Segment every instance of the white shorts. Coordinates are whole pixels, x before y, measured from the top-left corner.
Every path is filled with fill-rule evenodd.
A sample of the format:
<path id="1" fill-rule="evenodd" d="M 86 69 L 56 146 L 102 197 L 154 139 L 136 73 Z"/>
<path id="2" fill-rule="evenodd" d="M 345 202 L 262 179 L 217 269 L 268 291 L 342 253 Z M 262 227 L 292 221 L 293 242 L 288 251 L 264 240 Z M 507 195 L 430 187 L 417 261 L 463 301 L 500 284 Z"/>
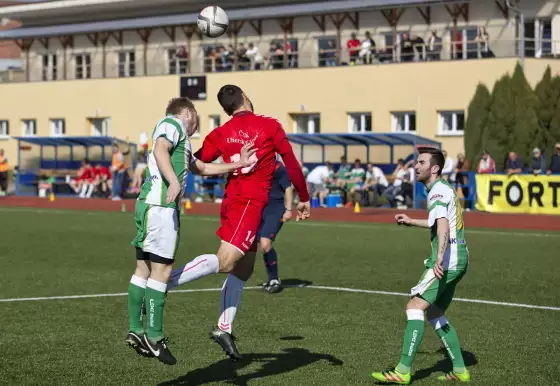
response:
<path id="1" fill-rule="evenodd" d="M 137 227 L 137 234 L 132 243 L 135 247 L 142 249 L 144 251 L 166 259 L 174 259 L 179 243 L 179 234 L 180 226 L 179 211 L 176 209 L 149 205 L 142 201 L 137 201 L 135 211 L 135 220 Z"/>

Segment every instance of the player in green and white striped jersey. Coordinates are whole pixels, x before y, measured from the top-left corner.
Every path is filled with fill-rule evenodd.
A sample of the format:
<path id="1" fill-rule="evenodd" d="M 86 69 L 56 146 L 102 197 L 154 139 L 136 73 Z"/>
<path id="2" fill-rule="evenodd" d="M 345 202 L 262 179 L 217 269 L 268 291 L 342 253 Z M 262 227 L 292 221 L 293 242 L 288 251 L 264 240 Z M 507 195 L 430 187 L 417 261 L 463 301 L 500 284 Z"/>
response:
<path id="1" fill-rule="evenodd" d="M 128 292 L 129 331 L 125 340 L 138 353 L 145 356 L 156 356 L 161 362 L 172 365 L 177 361 L 168 349 L 167 340 L 163 337 L 163 310 L 167 285 L 178 246 L 180 226 L 179 215 L 179 203 L 184 191 L 189 171 L 204 175 L 222 175 L 254 164 L 249 159 L 256 150 L 247 145 L 242 148 L 239 161 L 225 164 L 216 164 L 204 163 L 193 156 L 189 139 L 197 130 L 197 112 L 192 102 L 186 98 L 174 98 L 169 102 L 166 112 L 166 117 L 158 121 L 152 133 L 153 149 L 149 154 L 146 178 L 136 203 L 134 216 L 137 229 L 137 235 L 131 244 L 136 248 L 136 270 L 131 279 Z M 145 298 L 147 325 L 144 330 L 142 306 Z"/>
<path id="2" fill-rule="evenodd" d="M 371 373 L 376 380 L 387 383 L 409 384 L 411 380 L 411 369 L 414 357 L 421 342 L 424 332 L 424 312 L 427 312 L 428 319 L 440 338 L 452 361 L 453 371 L 441 376 L 439 380 L 466 382 L 470 381 L 470 374 L 465 367 L 457 334 L 445 317 L 445 313 L 453 298 L 456 286 L 466 273 L 469 261 L 469 254 L 465 238 L 463 216 L 458 197 L 452 186 L 440 178 L 445 161 L 442 151 L 431 148 L 419 148 L 419 155 L 415 168 L 417 180 L 423 183 L 429 191 L 427 200 L 429 215 L 427 220 L 412 219 L 403 214 L 398 214 L 395 219 L 399 225 L 416 226 L 430 229 L 431 239 L 431 255 L 425 262 L 426 269 L 419 282 L 411 291 L 411 298 L 406 307 L 407 322 L 401 358 L 397 366 L 388 370 Z"/>

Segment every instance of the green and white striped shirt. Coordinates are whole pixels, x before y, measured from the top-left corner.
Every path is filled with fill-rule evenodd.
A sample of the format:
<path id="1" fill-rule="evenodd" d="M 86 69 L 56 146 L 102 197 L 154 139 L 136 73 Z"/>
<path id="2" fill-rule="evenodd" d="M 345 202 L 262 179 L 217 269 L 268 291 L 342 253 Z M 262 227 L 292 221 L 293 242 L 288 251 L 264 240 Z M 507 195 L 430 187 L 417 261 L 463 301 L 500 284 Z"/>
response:
<path id="1" fill-rule="evenodd" d="M 451 185 L 446 180 L 438 179 L 430 187 L 428 195 L 428 206 L 429 216 L 428 221 L 431 231 L 431 239 L 432 253 L 426 264 L 426 268 L 433 268 L 437 259 L 438 249 L 437 224 L 437 219 L 442 218 L 447 218 L 449 223 L 449 243 L 444 255 L 444 270 L 450 270 L 450 271 L 467 269 L 469 254 L 464 233 L 465 228 L 464 225 L 462 209 L 457 194 Z"/>
<path id="2" fill-rule="evenodd" d="M 138 200 L 144 200 L 147 204 L 165 207 L 178 208 L 177 201 L 183 196 L 189 171 L 190 165 L 196 160 L 192 153 L 191 144 L 186 134 L 186 130 L 180 120 L 172 116 L 167 116 L 159 121 L 155 127 L 152 134 L 152 147 L 154 147 L 158 138 L 163 137 L 172 144 L 172 148 L 170 152 L 171 163 L 182 189 L 176 201 L 166 205 L 166 195 L 169 184 L 158 168 L 152 148 L 148 156 L 148 165 L 146 171 L 146 178 L 141 190 Z"/>

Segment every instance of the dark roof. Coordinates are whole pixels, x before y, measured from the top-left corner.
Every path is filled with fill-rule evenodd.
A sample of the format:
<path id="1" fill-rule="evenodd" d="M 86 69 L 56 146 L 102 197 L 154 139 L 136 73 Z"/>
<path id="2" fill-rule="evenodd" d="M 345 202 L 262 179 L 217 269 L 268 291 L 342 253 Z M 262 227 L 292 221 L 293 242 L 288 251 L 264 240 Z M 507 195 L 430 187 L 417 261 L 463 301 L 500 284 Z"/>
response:
<path id="1" fill-rule="evenodd" d="M 116 143 L 117 144 L 136 145 L 134 144 L 117 138 L 106 136 L 71 136 L 49 137 L 41 137 L 32 136 L 28 137 L 13 137 L 14 139 L 31 144 L 43 146 L 78 146 L 89 147 L 100 146 L 111 146 Z"/>
<path id="2" fill-rule="evenodd" d="M 287 137 L 290 142 L 301 145 L 325 145 L 330 146 L 334 145 L 347 146 L 376 146 L 419 146 L 424 145 L 435 146 L 441 149 L 441 143 L 415 134 L 407 133 L 334 133 L 325 134 L 320 133 L 314 134 L 287 134 Z"/>
<path id="3" fill-rule="evenodd" d="M 427 6 L 448 3 L 460 3 L 469 2 L 470 0 L 347 0 L 333 0 L 328 1 L 309 3 L 272 6 L 230 10 L 226 9 L 230 21 L 235 20 L 250 20 L 303 15 L 356 11 L 375 8 L 386 8 L 419 5 Z M 183 25 L 196 24 L 198 14 L 194 13 L 162 16 L 94 22 L 40 27 L 18 28 L 0 32 L 0 40 L 69 35 L 80 34 L 102 31 L 109 31 L 156 27 Z"/>

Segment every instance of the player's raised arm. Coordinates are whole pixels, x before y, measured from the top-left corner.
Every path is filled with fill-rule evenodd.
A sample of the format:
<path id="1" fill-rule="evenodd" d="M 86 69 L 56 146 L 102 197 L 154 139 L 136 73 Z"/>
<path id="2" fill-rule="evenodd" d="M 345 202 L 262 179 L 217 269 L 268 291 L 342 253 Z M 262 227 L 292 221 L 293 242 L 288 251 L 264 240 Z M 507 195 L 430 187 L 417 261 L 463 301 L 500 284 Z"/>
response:
<path id="1" fill-rule="evenodd" d="M 257 152 L 257 149 L 252 148 L 252 144 L 247 144 L 242 147 L 240 154 L 240 160 L 236 162 L 219 164 L 205 163 L 197 159 L 192 163 L 191 169 L 194 173 L 202 175 L 219 175 L 235 171 L 241 168 L 250 167 L 256 162 L 250 158 Z"/>
<path id="2" fill-rule="evenodd" d="M 181 190 L 181 186 L 175 173 L 171 161 L 170 152 L 174 145 L 165 137 L 161 136 L 156 141 L 153 152 L 156 162 L 158 168 L 169 184 L 166 197 L 167 204 L 169 204 L 176 199 Z"/>
<path id="3" fill-rule="evenodd" d="M 293 150 L 285 134 L 285 132 L 281 126 L 279 126 L 274 137 L 274 141 L 277 153 L 281 155 L 283 161 L 291 181 L 298 193 L 301 203 L 309 202 L 310 199 L 305 178 L 299 163 L 294 155 Z"/>

